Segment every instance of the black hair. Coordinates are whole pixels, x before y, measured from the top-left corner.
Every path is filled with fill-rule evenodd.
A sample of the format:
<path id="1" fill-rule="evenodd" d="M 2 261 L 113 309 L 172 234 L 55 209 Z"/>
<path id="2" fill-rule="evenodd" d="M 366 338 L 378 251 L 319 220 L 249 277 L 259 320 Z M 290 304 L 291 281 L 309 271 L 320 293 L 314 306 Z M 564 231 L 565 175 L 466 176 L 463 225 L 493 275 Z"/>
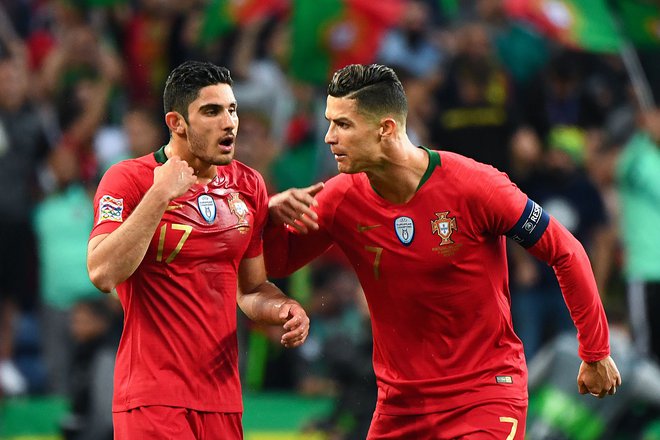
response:
<path id="1" fill-rule="evenodd" d="M 407 116 L 408 108 L 407 99 L 402 85 L 394 70 L 389 67 L 377 64 L 364 65 L 360 64 L 351 64 L 335 72 L 327 90 L 328 95 L 339 98 L 356 99 L 358 111 L 367 114 L 379 116 L 386 114 L 393 114 L 400 117 L 403 122 Z"/>
<path id="2" fill-rule="evenodd" d="M 188 121 L 188 105 L 197 98 L 201 89 L 210 85 L 223 84 L 233 85 L 233 81 L 231 77 L 230 72 L 227 68 L 218 66 L 210 62 L 190 61 L 185 61 L 171 72 L 166 81 L 163 96 L 164 113 L 175 111 L 179 113 Z"/>

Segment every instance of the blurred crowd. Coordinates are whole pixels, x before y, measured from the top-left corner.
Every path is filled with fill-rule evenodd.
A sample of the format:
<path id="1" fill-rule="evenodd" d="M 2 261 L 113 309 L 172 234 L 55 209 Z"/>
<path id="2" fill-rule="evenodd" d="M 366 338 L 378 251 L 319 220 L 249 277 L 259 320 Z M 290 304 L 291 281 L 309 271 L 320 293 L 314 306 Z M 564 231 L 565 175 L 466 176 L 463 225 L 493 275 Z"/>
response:
<path id="1" fill-rule="evenodd" d="M 161 99 L 166 73 L 186 59 L 205 59 L 231 68 L 240 116 L 236 158 L 263 173 L 271 192 L 312 184 L 336 174 L 334 159 L 323 142 L 325 87 L 291 71 L 291 9 L 301 2 L 281 0 L 264 14 L 211 32 L 208 27 L 219 19 L 206 0 L 0 0 L 0 202 L 3 207 L 0 228 L 0 396 L 55 394 L 69 397 L 72 414 L 61 422 L 65 438 L 100 439 L 108 435 L 113 354 L 121 329 L 121 308 L 115 300 L 96 291 L 87 277 L 85 254 L 94 215 L 91 197 L 104 170 L 118 161 L 151 153 L 167 142 Z M 524 21 L 511 19 L 500 0 L 406 0 L 397 21 L 380 38 L 379 49 L 363 60 L 393 66 L 404 84 L 409 101 L 408 130 L 417 144 L 457 152 L 497 167 L 570 230 L 587 248 L 606 310 L 617 318 L 616 339 L 631 350 L 617 359 L 626 385 L 641 367 L 657 385 L 659 352 L 631 330 L 626 289 L 630 281 L 660 282 L 660 174 L 660 110 L 640 107 L 625 65 L 618 54 L 597 54 L 561 46 Z M 305 305 L 313 323 L 307 344 L 291 352 L 280 349 L 274 329 L 256 327 L 245 319 L 240 321 L 241 365 L 244 387 L 249 390 L 283 389 L 307 395 L 335 396 L 337 405 L 330 417 L 307 426 L 337 439 L 363 438 L 376 402 L 368 317 L 357 280 L 339 253 L 331 253 L 289 278 L 275 281 Z M 660 393 L 630 393 L 621 407 L 587 406 L 573 389 L 564 393 L 548 370 L 551 349 L 571 344 L 554 339 L 574 330 L 552 271 L 513 244 L 509 254 L 514 326 L 525 345 L 531 376 L 530 434 L 536 439 L 659 438 Z M 660 100 L 660 48 L 636 51 L 653 94 Z M 557 399 L 583 418 L 570 422 L 556 412 Z M 573 433 L 586 419 L 596 426 L 588 433 Z M 562 366 L 562 374 L 577 370 L 579 359 L 566 357 L 576 368 Z"/>

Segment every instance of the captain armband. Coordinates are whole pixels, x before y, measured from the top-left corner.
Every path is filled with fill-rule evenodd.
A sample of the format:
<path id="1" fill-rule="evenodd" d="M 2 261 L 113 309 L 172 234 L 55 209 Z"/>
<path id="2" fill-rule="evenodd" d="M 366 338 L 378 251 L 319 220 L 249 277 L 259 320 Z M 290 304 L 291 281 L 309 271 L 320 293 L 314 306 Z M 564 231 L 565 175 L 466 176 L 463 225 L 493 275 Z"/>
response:
<path id="1" fill-rule="evenodd" d="M 528 199 L 524 210 L 521 216 L 517 222 L 505 235 L 518 243 L 525 248 L 529 248 L 537 243 L 549 225 L 550 218 L 540 205 L 536 203 L 532 200 Z"/>

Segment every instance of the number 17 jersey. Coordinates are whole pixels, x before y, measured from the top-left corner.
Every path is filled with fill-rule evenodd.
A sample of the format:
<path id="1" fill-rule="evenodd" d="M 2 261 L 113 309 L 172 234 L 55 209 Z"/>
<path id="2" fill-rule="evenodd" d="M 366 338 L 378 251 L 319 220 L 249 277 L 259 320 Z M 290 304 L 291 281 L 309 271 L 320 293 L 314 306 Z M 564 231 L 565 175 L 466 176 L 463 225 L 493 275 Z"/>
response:
<path id="1" fill-rule="evenodd" d="M 115 373 L 113 411 L 123 411 L 146 405 L 164 405 L 216 412 L 242 412 L 242 404 L 237 362 L 236 307 L 237 273 L 241 259 L 259 256 L 262 252 L 262 231 L 267 213 L 267 195 L 262 176 L 236 160 L 228 165 L 217 167 L 217 176 L 207 185 L 194 185 L 186 193 L 170 202 L 152 238 L 145 256 L 135 272 L 116 288 L 125 314 L 123 332 L 118 351 Z M 157 153 L 119 163 L 110 168 L 101 181 L 95 197 L 95 226 L 90 236 L 113 232 L 124 223 L 152 185 L 154 169 L 167 160 L 161 148 Z"/>

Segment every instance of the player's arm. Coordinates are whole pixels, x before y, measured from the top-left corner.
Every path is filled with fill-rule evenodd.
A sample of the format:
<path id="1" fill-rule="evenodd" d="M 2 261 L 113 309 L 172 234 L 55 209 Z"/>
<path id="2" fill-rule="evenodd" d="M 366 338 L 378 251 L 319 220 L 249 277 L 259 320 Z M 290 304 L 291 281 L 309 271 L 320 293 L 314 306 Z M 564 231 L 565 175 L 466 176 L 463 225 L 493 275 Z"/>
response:
<path id="1" fill-rule="evenodd" d="M 268 222 L 264 230 L 264 256 L 268 275 L 272 277 L 284 277 L 289 275 L 326 251 L 332 245 L 332 240 L 319 225 L 319 217 L 313 208 L 319 206 L 314 196 L 324 188 L 323 183 L 318 183 L 309 187 L 300 189 L 294 188 L 285 191 L 271 197 L 268 204 L 269 216 Z"/>
<path id="2" fill-rule="evenodd" d="M 525 208 L 518 221 L 507 234 L 528 250 L 533 255 L 549 264 L 554 270 L 573 321 L 578 331 L 579 355 L 583 361 L 578 376 L 578 386 L 581 393 L 590 393 L 599 397 L 614 393 L 622 381 L 616 366 L 609 355 L 609 332 L 606 318 L 589 260 L 583 247 L 578 240 L 555 219 L 547 214 L 540 206 L 531 200 L 527 200 Z"/>
<path id="3" fill-rule="evenodd" d="M 263 255 L 251 258 L 246 258 L 241 261 L 238 274 L 239 279 L 237 294 L 237 302 L 242 311 L 251 319 L 257 322 L 274 325 L 282 325 L 285 331 L 281 339 L 281 343 L 288 348 L 296 347 L 304 343 L 309 331 L 309 319 L 301 305 L 296 301 L 288 297 L 277 287 L 267 280 Z"/>
<path id="4" fill-rule="evenodd" d="M 87 267 L 91 281 L 99 289 L 104 292 L 110 292 L 120 283 L 130 277 L 140 264 L 145 255 L 152 237 L 169 202 L 175 198 L 185 193 L 196 181 L 193 171 L 186 162 L 174 156 L 163 165 L 154 169 L 154 183 L 125 221 L 116 229 L 110 233 L 95 236 L 88 242 Z"/>

